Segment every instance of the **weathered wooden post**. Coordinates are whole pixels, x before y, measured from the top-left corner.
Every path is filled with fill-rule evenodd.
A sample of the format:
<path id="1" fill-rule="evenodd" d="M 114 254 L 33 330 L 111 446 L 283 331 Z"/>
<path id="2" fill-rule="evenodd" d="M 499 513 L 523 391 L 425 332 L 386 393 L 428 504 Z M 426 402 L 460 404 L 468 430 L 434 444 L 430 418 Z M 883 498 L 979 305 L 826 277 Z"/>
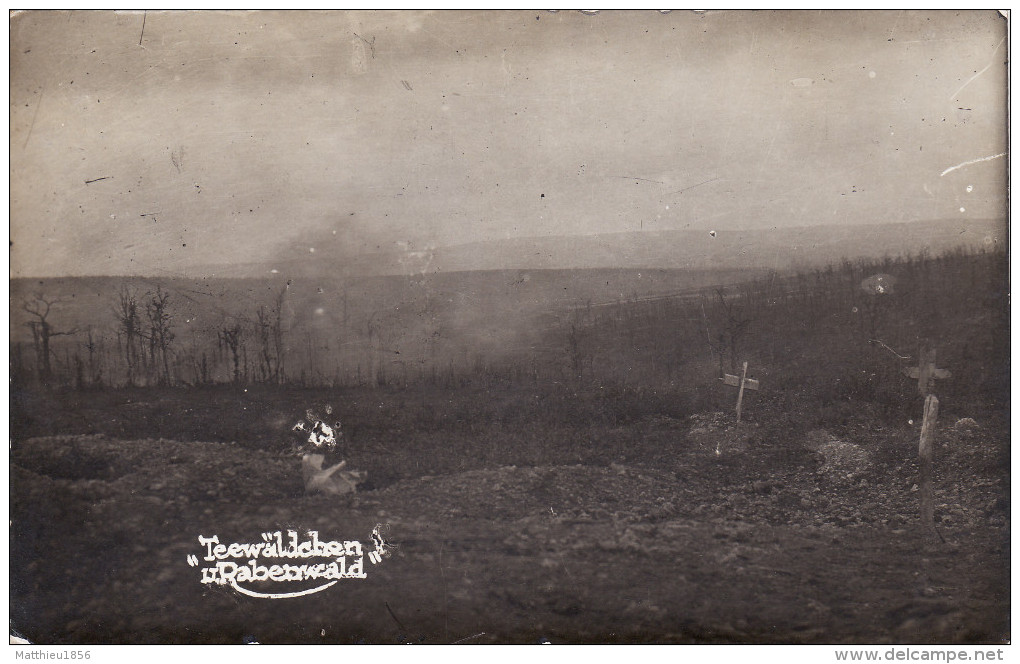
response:
<path id="1" fill-rule="evenodd" d="M 741 413 L 743 396 L 745 388 L 748 362 L 744 361 L 742 368 L 742 372 L 740 380 L 740 385 L 738 391 L 738 397 L 736 405 L 736 416 L 738 424 L 741 420 Z"/>
<path id="2" fill-rule="evenodd" d="M 937 368 L 936 361 L 936 350 L 932 347 L 923 347 L 920 353 L 920 360 L 918 366 L 905 369 L 903 373 L 909 377 L 918 379 L 918 391 L 925 399 L 919 447 L 919 481 L 921 526 L 929 543 L 933 542 L 937 532 L 934 523 L 933 467 L 934 459 L 934 437 L 939 405 L 938 399 L 932 392 L 935 380 L 948 378 L 952 375 L 948 370 Z"/>
<path id="3" fill-rule="evenodd" d="M 760 384 L 758 380 L 754 379 L 747 379 L 748 362 L 744 361 L 742 369 L 742 373 L 740 377 L 726 373 L 720 380 L 726 385 L 738 387 L 738 395 L 736 407 L 737 423 L 741 421 L 742 402 L 745 388 L 756 391 L 760 389 Z"/>
<path id="4" fill-rule="evenodd" d="M 919 479 L 920 495 L 920 510 L 922 527 L 929 542 L 934 541 L 935 536 L 933 483 L 932 479 L 934 448 L 934 434 L 939 405 L 938 398 L 934 395 L 929 395 L 925 398 L 923 419 L 919 445 L 919 455 L 920 475 Z"/>

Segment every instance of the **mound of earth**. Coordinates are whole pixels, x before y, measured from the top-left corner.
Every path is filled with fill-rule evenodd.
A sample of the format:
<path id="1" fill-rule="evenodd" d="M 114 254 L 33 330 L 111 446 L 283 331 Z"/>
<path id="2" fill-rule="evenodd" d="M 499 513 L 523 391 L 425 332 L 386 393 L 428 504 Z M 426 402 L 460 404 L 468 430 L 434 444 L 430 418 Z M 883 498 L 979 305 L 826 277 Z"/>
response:
<path id="1" fill-rule="evenodd" d="M 745 422 L 736 422 L 732 415 L 716 412 L 691 415 L 689 419 L 689 429 L 686 435 L 686 439 L 691 449 L 700 453 L 719 455 L 745 452 L 752 444 L 758 428 L 756 424 Z"/>

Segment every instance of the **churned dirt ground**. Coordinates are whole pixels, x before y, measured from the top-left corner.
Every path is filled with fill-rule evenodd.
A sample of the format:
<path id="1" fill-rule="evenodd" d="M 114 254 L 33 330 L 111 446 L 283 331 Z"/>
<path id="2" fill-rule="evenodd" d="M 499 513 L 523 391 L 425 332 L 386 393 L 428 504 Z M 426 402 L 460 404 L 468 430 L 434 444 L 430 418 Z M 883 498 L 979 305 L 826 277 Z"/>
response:
<path id="1" fill-rule="evenodd" d="M 651 417 L 609 431 L 599 445 L 616 445 L 616 457 L 531 465 L 494 464 L 455 472 L 379 479 L 354 496 L 305 496 L 296 455 L 227 443 L 67 435 L 15 438 L 11 455 L 11 629 L 35 643 L 559 643 L 1001 643 L 1010 641 L 1008 431 L 1003 425 L 965 420 L 940 422 L 936 462 L 937 542 L 927 547 L 917 520 L 916 426 L 891 428 L 863 418 L 837 430 L 813 430 L 778 445 L 752 424 L 735 425 L 730 414 L 704 413 L 687 418 Z M 252 598 L 223 586 L 205 585 L 187 557 L 204 553 L 197 536 L 218 535 L 221 542 L 258 542 L 262 532 L 318 530 L 321 539 L 358 540 L 370 551 L 376 525 L 394 547 L 378 565 L 363 561 L 367 578 L 342 580 L 322 593 L 287 599 Z M 352 458 L 351 467 L 383 467 L 385 451 Z"/>

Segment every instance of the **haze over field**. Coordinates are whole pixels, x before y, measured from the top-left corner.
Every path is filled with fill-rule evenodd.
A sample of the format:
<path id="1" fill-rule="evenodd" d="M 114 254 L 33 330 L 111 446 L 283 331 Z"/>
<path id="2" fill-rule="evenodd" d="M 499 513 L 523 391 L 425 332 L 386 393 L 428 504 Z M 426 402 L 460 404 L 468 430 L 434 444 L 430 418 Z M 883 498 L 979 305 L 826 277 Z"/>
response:
<path id="1" fill-rule="evenodd" d="M 783 248 L 795 227 L 829 228 L 938 220 L 983 242 L 990 219 L 1006 232 L 1006 23 L 997 12 L 573 12 L 40 12 L 22 12 L 11 18 L 11 276 L 137 275 L 194 277 L 296 267 L 352 274 L 411 274 L 446 269 L 592 267 L 634 267 L 635 246 L 647 252 L 664 233 L 751 233 L 750 246 Z M 539 262 L 524 250 L 547 240 L 560 248 Z M 874 253 L 887 251 L 886 236 L 876 231 Z"/>

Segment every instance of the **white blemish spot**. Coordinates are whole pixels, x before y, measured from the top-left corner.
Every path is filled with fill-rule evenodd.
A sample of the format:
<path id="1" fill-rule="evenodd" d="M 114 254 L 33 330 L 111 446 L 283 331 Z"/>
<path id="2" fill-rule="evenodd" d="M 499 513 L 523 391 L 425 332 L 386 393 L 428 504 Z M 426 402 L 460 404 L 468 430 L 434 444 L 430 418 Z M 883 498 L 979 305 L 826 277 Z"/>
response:
<path id="1" fill-rule="evenodd" d="M 271 269 L 270 272 L 272 274 L 278 274 L 279 272 L 279 270 L 275 269 Z"/>
<path id="2" fill-rule="evenodd" d="M 913 425 L 914 423 L 915 422 L 911 419 L 909 420 L 908 421 L 908 425 Z"/>
<path id="3" fill-rule="evenodd" d="M 868 77 L 872 79 L 876 78 L 877 75 L 875 71 L 869 71 L 868 76 Z"/>
<path id="4" fill-rule="evenodd" d="M 316 248 L 312 247 L 308 249 L 310 253 L 314 253 Z"/>
<path id="5" fill-rule="evenodd" d="M 966 188 L 966 192 L 970 194 L 973 190 L 973 186 L 972 185 L 968 185 Z"/>
<path id="6" fill-rule="evenodd" d="M 790 84 L 796 87 L 807 87 L 813 84 L 813 79 L 804 77 L 800 78 L 791 79 Z"/>
<path id="7" fill-rule="evenodd" d="M 666 205 L 668 206 L 665 206 L 665 209 L 668 210 L 670 209 L 670 206 Z"/>
<path id="8" fill-rule="evenodd" d="M 960 207 L 958 211 L 962 213 L 966 211 L 964 207 Z"/>
<path id="9" fill-rule="evenodd" d="M 320 307 L 320 308 L 315 309 L 315 314 L 318 315 L 324 315 L 325 311 L 323 310 L 325 309 Z"/>

